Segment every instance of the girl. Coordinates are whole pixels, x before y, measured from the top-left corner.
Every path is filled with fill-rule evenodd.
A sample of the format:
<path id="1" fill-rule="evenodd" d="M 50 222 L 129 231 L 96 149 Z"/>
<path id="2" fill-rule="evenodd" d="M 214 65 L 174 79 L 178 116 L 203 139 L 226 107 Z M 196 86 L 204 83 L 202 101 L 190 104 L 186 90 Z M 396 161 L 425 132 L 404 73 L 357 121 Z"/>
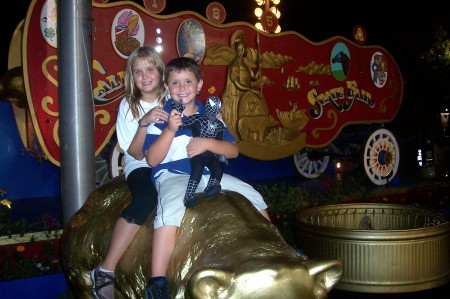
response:
<path id="1" fill-rule="evenodd" d="M 168 120 L 168 113 L 161 108 L 165 103 L 165 90 L 163 81 L 164 65 L 159 55 L 152 47 L 139 47 L 131 53 L 127 61 L 125 73 L 125 95 L 120 104 L 116 125 L 118 143 L 125 155 L 125 177 L 131 193 L 131 203 L 123 210 L 114 227 L 106 256 L 102 263 L 91 271 L 92 293 L 95 299 L 114 299 L 114 289 L 115 269 L 118 262 L 141 226 L 148 217 L 156 205 L 157 195 L 154 185 L 150 181 L 152 171 L 143 154 L 142 149 L 148 126 L 152 123 L 162 123 Z"/>

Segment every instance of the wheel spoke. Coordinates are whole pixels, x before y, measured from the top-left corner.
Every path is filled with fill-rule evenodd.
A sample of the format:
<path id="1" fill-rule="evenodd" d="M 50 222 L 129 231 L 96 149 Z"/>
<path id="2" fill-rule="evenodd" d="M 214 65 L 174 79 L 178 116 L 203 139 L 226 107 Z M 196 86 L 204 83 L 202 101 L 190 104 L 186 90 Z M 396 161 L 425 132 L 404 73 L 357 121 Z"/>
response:
<path id="1" fill-rule="evenodd" d="M 294 155 L 294 162 L 296 167 L 298 171 L 302 176 L 306 178 L 313 179 L 318 177 L 325 171 L 329 161 L 329 156 L 322 156 L 319 158 L 314 160 L 310 160 L 308 154 L 310 150 L 305 149 L 295 154 Z"/>

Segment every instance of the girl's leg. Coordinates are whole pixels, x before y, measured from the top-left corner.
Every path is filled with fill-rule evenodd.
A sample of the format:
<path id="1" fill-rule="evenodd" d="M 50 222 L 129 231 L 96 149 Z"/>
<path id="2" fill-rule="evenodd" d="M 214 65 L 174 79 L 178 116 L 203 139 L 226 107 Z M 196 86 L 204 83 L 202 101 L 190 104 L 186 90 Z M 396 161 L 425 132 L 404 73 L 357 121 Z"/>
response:
<path id="1" fill-rule="evenodd" d="M 111 271 L 115 271 L 116 266 L 118 262 L 123 255 L 126 250 L 141 226 L 133 223 L 128 223 L 124 218 L 120 217 L 116 222 L 111 238 L 107 254 L 104 260 L 101 264 L 102 269 L 103 268 Z"/>
<path id="2" fill-rule="evenodd" d="M 103 269 L 114 271 L 118 262 L 128 247 L 141 226 L 149 216 L 156 205 L 157 201 L 157 195 L 156 190 L 150 179 L 151 177 L 151 168 L 147 167 L 142 167 L 134 170 L 127 176 L 127 183 L 132 198 L 130 203 L 121 214 L 116 223 L 113 230 L 107 254 L 101 265 Z"/>
<path id="3" fill-rule="evenodd" d="M 92 270 L 90 276 L 92 283 L 92 293 L 94 298 L 114 299 L 114 286 L 115 276 L 114 272 L 118 262 L 128 247 L 130 243 L 139 229 L 140 225 L 129 223 L 123 218 L 121 216 L 116 222 L 111 238 L 107 254 L 105 259 L 102 263 Z"/>
<path id="4" fill-rule="evenodd" d="M 101 264 L 91 271 L 92 289 L 92 293 L 95 298 L 103 298 L 114 299 L 114 284 L 115 276 L 114 272 L 119 261 L 125 252 L 138 231 L 156 205 L 157 199 L 156 190 L 150 180 L 151 176 L 151 169 L 148 167 L 142 167 L 134 170 L 127 176 L 127 184 L 130 190 L 132 198 L 131 202 L 121 214 L 115 224 L 111 237 L 107 253 L 105 258 Z"/>

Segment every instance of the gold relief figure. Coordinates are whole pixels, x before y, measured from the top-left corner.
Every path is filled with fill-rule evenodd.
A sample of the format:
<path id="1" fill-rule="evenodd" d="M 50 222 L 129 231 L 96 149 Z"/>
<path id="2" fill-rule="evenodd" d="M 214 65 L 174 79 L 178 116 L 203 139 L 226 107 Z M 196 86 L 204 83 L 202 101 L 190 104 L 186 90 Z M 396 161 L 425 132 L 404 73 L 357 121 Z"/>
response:
<path id="1" fill-rule="evenodd" d="M 289 127 L 280 127 L 280 122 L 270 114 L 267 103 L 260 87 L 274 83 L 262 75 L 260 71 L 264 68 L 278 68 L 284 63 L 294 59 L 290 57 L 267 52 L 262 55 L 257 51 L 246 46 L 243 30 L 236 30 L 230 37 L 230 46 L 213 46 L 207 50 L 204 62 L 205 65 L 218 65 L 228 60 L 227 80 L 222 97 L 223 104 L 222 109 L 223 118 L 229 130 L 236 138 L 241 153 L 252 158 L 263 160 L 270 160 L 287 157 L 304 147 L 306 134 L 299 131 L 306 125 L 307 118 L 301 117 L 301 110 L 296 113 L 291 111 L 291 118 L 288 123 Z M 299 86 L 298 81 L 293 78 L 293 87 Z"/>
<path id="2" fill-rule="evenodd" d="M 28 106 L 25 88 L 23 74 L 23 70 L 21 66 L 18 66 L 7 71 L 1 79 L 0 82 L 0 101 L 7 100 L 14 104 L 16 106 L 20 108 L 28 108 Z"/>
<path id="3" fill-rule="evenodd" d="M 267 107 L 261 92 L 252 87 L 252 82 L 256 82 L 259 78 L 261 68 L 259 59 L 257 59 L 257 71 L 255 72 L 249 67 L 245 61 L 247 54 L 247 47 L 243 38 L 244 32 L 241 30 L 236 30 L 231 37 L 231 45 L 234 50 L 234 57 L 228 66 L 227 83 L 222 97 L 223 101 L 222 111 L 224 120 L 232 133 L 237 136 L 238 117 L 241 112 L 240 108 L 243 108 L 244 115 L 267 114 Z M 242 101 L 243 95 L 245 95 L 245 99 Z"/>
<path id="4" fill-rule="evenodd" d="M 23 69 L 21 65 L 19 65 L 8 70 L 0 80 L 0 101 L 9 101 L 13 104 L 12 107 L 17 127 L 21 140 L 25 147 L 25 149 L 29 154 L 38 159 L 39 163 L 42 159 L 47 159 L 39 143 L 35 128 L 34 127 L 28 104 L 25 87 L 23 73 Z"/>
<path id="5" fill-rule="evenodd" d="M 317 80 L 310 80 L 309 85 L 312 87 L 316 87 L 320 85 L 319 81 Z"/>
<path id="6" fill-rule="evenodd" d="M 235 54 L 233 48 L 227 45 L 214 45 L 206 49 L 205 56 L 203 63 L 205 65 L 228 65 L 233 59 Z"/>
<path id="7" fill-rule="evenodd" d="M 257 141 L 261 142 L 265 141 L 265 138 L 269 131 L 269 129 L 279 124 L 272 116 L 268 115 L 250 115 L 248 116 L 244 116 L 239 118 L 239 132 L 242 140 L 253 141 Z"/>
<path id="8" fill-rule="evenodd" d="M 300 88 L 300 86 L 298 78 L 294 76 L 288 76 L 283 86 L 284 87 L 288 90 L 299 90 Z"/>
<path id="9" fill-rule="evenodd" d="M 331 75 L 331 69 L 329 65 L 327 64 L 318 64 L 314 62 L 316 61 L 312 61 L 306 66 L 299 66 L 296 71 L 297 72 L 302 72 L 311 75 Z"/>
<path id="10" fill-rule="evenodd" d="M 267 52 L 262 53 L 261 58 L 263 68 L 278 68 L 282 67 L 282 64 L 295 60 L 292 56 L 277 54 L 271 51 L 271 52 L 265 51 Z"/>
<path id="11" fill-rule="evenodd" d="M 298 104 L 294 103 L 291 110 L 289 111 L 281 111 L 278 109 L 276 109 L 277 115 L 280 120 L 281 124 L 282 122 L 283 127 L 296 131 L 301 131 L 306 125 L 308 121 L 308 118 L 306 114 L 306 109 L 304 109 L 298 110 Z"/>
<path id="12" fill-rule="evenodd" d="M 290 62 L 294 60 L 293 56 L 284 55 L 266 51 L 266 52 L 260 54 L 257 49 L 247 47 L 247 54 L 244 60 L 247 65 L 251 68 L 257 68 L 257 59 L 259 59 L 261 64 L 261 69 L 272 68 L 281 68 L 284 63 Z M 232 43 L 231 46 L 227 45 L 214 45 L 207 49 L 206 48 L 205 57 L 202 64 L 206 65 L 229 65 L 235 56 L 234 47 Z M 265 81 L 271 81 L 264 76 L 260 77 Z"/>

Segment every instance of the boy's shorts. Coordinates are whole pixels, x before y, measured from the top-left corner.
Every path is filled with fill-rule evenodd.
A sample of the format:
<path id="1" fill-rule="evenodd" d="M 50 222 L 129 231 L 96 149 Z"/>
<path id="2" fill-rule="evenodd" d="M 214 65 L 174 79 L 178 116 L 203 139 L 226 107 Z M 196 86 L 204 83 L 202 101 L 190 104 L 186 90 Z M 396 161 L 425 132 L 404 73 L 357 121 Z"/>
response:
<path id="1" fill-rule="evenodd" d="M 183 217 L 184 217 L 185 207 L 183 202 L 190 175 L 188 174 L 173 173 L 166 170 L 162 170 L 157 174 L 157 178 L 155 183 L 158 195 L 157 213 L 154 222 L 154 229 L 168 225 L 180 227 Z M 250 185 L 244 182 L 239 179 L 224 173 L 221 182 L 222 190 L 226 190 L 238 192 L 248 199 L 256 208 L 258 211 L 268 208 L 261 194 Z M 197 192 L 203 191 L 207 184 L 209 179 L 209 175 L 203 175 L 198 187 Z"/>

